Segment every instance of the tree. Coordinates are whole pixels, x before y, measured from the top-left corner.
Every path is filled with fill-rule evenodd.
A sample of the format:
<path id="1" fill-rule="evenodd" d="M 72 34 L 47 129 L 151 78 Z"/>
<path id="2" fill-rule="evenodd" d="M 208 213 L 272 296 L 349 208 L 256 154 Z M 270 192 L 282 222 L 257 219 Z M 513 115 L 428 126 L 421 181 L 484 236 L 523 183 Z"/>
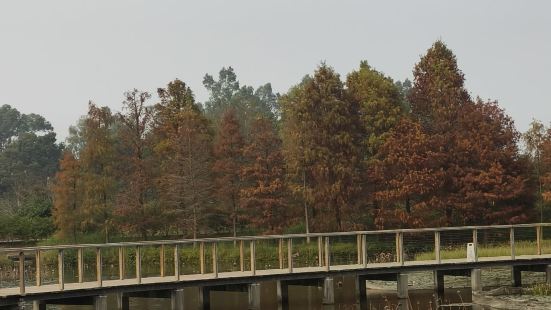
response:
<path id="1" fill-rule="evenodd" d="M 173 224 L 184 232 L 191 232 L 194 238 L 197 237 L 208 207 L 212 202 L 211 192 L 212 188 L 211 168 L 212 164 L 212 134 L 209 129 L 210 123 L 203 115 L 199 106 L 195 103 L 193 94 L 183 81 L 175 80 L 168 84 L 167 88 L 158 90 L 160 101 L 155 107 L 154 127 L 155 139 L 155 152 L 160 164 L 160 171 L 156 181 L 160 200 L 161 211 L 166 218 L 174 220 Z"/>
<path id="2" fill-rule="evenodd" d="M 293 87 L 285 94 L 280 98 L 281 112 L 281 132 L 283 139 L 283 151 L 286 167 L 286 184 L 295 201 L 288 200 L 292 203 L 301 203 L 304 214 L 304 226 L 307 236 L 310 231 L 310 223 L 311 213 L 309 205 L 312 205 L 312 190 L 311 181 L 312 179 L 309 167 L 311 163 L 306 161 L 305 143 L 307 132 L 303 131 L 301 122 L 298 117 L 297 105 L 296 104 L 304 91 L 304 87 L 312 77 L 306 75 L 300 83 Z"/>
<path id="3" fill-rule="evenodd" d="M 87 231 L 103 232 L 106 242 L 108 242 L 110 231 L 113 225 L 113 212 L 116 201 L 117 191 L 117 165 L 118 161 L 115 144 L 114 122 L 115 120 L 109 108 L 107 107 L 99 107 L 90 102 L 89 109 L 85 122 L 85 126 L 83 136 L 85 144 L 79 155 L 80 163 L 82 168 L 83 194 L 83 212 L 84 220 L 83 225 Z"/>
<path id="4" fill-rule="evenodd" d="M 229 214 L 231 219 L 233 236 L 236 237 L 237 233 L 237 222 L 240 214 L 239 201 L 239 195 L 242 186 L 240 176 L 240 172 L 244 163 L 242 151 L 244 144 L 240 131 L 240 127 L 234 109 L 229 109 L 223 114 L 214 145 L 214 151 L 215 161 L 213 167 L 213 171 L 215 175 L 216 189 L 216 194 L 223 210 Z"/>
<path id="5" fill-rule="evenodd" d="M 262 229 L 267 232 L 280 232 L 285 225 L 287 207 L 285 203 L 285 172 L 284 168 L 285 164 L 282 152 L 282 141 L 277 135 L 272 121 L 264 118 L 259 118 L 252 124 L 250 140 L 243 149 L 243 154 L 246 163 L 241 170 L 241 177 L 246 185 L 241 190 L 241 203 L 244 209 L 248 211 L 248 218 L 254 227 Z"/>
<path id="6" fill-rule="evenodd" d="M 54 199 L 53 214 L 54 222 L 57 228 L 58 237 L 63 238 L 71 238 L 75 243 L 77 240 L 77 234 L 81 232 L 82 210 L 82 195 L 81 176 L 79 162 L 70 151 L 64 151 L 62 159 L 60 161 L 60 169 L 56 174 L 54 183 L 52 189 Z"/>
<path id="7" fill-rule="evenodd" d="M 58 168 L 58 162 L 61 152 L 62 146 L 56 142 L 56 135 L 50 123 L 41 116 L 34 114 L 22 114 L 14 108 L 8 105 L 2 105 L 0 109 L 0 215 L 8 219 L 15 224 L 8 226 L 9 234 L 19 238 L 36 238 L 48 236 L 52 230 L 51 216 L 52 198 L 48 190 L 49 180 L 55 173 Z"/>
<path id="8" fill-rule="evenodd" d="M 368 159 L 376 154 L 378 149 L 391 129 L 395 126 L 404 114 L 405 106 L 400 90 L 396 86 L 391 78 L 385 76 L 381 73 L 370 67 L 366 61 L 360 63 L 360 69 L 349 74 L 347 78 L 347 82 L 348 92 L 353 100 L 359 104 L 362 133 L 363 133 L 364 159 Z"/>
<path id="9" fill-rule="evenodd" d="M 316 71 L 313 78 L 305 80 L 292 96 L 285 99 L 285 115 L 282 119 L 289 124 L 293 131 L 285 134 L 292 139 L 287 143 L 289 160 L 296 163 L 303 161 L 304 175 L 307 175 L 311 189 L 309 194 L 314 211 L 318 214 L 315 223 L 318 229 L 343 229 L 344 216 L 350 213 L 350 208 L 355 205 L 355 199 L 359 190 L 358 186 L 360 153 L 359 144 L 359 132 L 358 107 L 352 100 L 347 100 L 342 82 L 334 70 L 323 64 Z"/>
<path id="10" fill-rule="evenodd" d="M 511 120 L 495 102 L 472 101 L 464 87 L 463 73 L 457 68 L 455 55 L 439 40 L 428 50 L 414 70 L 414 86 L 410 93 L 413 121 L 405 121 L 385 144 L 383 154 L 375 168 L 374 172 L 387 171 L 381 175 L 386 177 L 385 187 L 375 195 L 384 200 L 384 204 L 396 207 L 404 206 L 407 216 L 403 218 L 403 223 L 416 226 L 491 223 L 514 223 L 526 221 L 531 211 L 524 204 L 527 190 L 524 163 L 519 159 L 517 144 L 519 136 Z"/>
<path id="11" fill-rule="evenodd" d="M 538 202 L 540 209 L 540 222 L 543 222 L 543 213 L 544 201 L 542 201 L 543 189 L 543 183 L 544 179 L 542 171 L 542 154 L 549 136 L 544 124 L 537 120 L 533 120 L 527 132 L 522 135 L 522 137 L 526 147 L 526 152 L 532 163 L 534 177 L 538 186 Z"/>
<path id="12" fill-rule="evenodd" d="M 122 218 L 122 225 L 128 228 L 133 232 L 140 233 L 143 238 L 147 238 L 147 231 L 154 227 L 155 211 L 148 202 L 148 196 L 151 186 L 150 182 L 151 178 L 148 170 L 146 156 L 151 153 L 146 138 L 151 126 L 152 114 L 152 109 L 146 105 L 146 101 L 152 96 L 148 93 L 139 91 L 135 89 L 125 93 L 125 100 L 123 103 L 123 110 L 125 114 L 120 113 L 117 115 L 121 123 L 119 134 L 119 139 L 125 152 L 122 154 L 121 158 L 126 164 L 120 178 L 123 183 L 124 189 L 118 195 L 117 201 L 119 214 Z"/>
<path id="13" fill-rule="evenodd" d="M 255 91 L 253 87 L 244 85 L 240 87 L 237 77 L 232 67 L 220 69 L 218 80 L 215 80 L 211 75 L 206 74 L 203 80 L 203 84 L 209 93 L 209 99 L 205 103 L 205 110 L 207 117 L 213 121 L 217 127 L 225 111 L 229 109 L 234 109 L 241 126 L 242 133 L 246 135 L 253 121 L 258 117 L 265 117 L 271 119 L 277 119 L 279 113 L 278 108 L 277 95 L 272 92 L 272 88 L 270 83 L 260 86 Z"/>

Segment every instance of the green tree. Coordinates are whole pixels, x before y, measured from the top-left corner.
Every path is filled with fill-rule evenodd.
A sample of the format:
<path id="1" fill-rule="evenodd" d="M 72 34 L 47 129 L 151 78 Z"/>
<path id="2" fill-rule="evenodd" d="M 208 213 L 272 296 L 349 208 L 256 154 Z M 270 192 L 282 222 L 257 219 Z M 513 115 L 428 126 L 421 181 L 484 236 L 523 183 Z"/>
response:
<path id="1" fill-rule="evenodd" d="M 364 60 L 360 65 L 360 69 L 349 74 L 347 78 L 347 89 L 352 99 L 359 103 L 360 111 L 360 115 L 363 132 L 364 158 L 367 159 L 371 157 L 375 154 L 389 132 L 398 122 L 403 115 L 405 110 L 402 95 L 391 78 L 385 76 L 381 73 L 370 67 Z"/>
<path id="2" fill-rule="evenodd" d="M 277 119 L 279 113 L 277 99 L 277 95 L 272 92 L 271 84 L 268 83 L 259 87 L 255 91 L 253 87 L 244 85 L 240 87 L 237 77 L 232 67 L 220 69 L 218 80 L 215 80 L 211 75 L 206 74 L 202 83 L 209 92 L 209 98 L 205 103 L 205 113 L 217 126 L 225 111 L 229 109 L 234 109 L 238 119 L 242 128 L 242 133 L 247 134 L 252 122 L 259 116 L 271 119 Z"/>
<path id="3" fill-rule="evenodd" d="M 44 237 L 51 233 L 53 226 L 50 220 L 52 201 L 48 188 L 48 180 L 53 177 L 57 169 L 62 146 L 56 142 L 56 136 L 51 125 L 42 116 L 34 114 L 23 114 L 8 105 L 2 105 L 0 109 L 0 214 L 11 219 L 13 223 L 21 223 L 21 225 L 11 225 L 7 228 L 10 235 L 20 238 L 33 238 Z"/>
<path id="4" fill-rule="evenodd" d="M 551 170 L 551 166 L 549 169 L 544 169 L 547 167 L 542 167 L 542 154 L 547 143 L 550 138 L 548 134 L 548 130 L 543 123 L 537 120 L 533 120 L 530 125 L 530 128 L 521 136 L 526 147 L 526 153 L 531 161 L 534 178 L 537 185 L 537 204 L 539 205 L 540 213 L 540 222 L 543 222 L 544 207 L 545 203 L 542 198 L 543 190 L 543 178 L 544 170 Z"/>

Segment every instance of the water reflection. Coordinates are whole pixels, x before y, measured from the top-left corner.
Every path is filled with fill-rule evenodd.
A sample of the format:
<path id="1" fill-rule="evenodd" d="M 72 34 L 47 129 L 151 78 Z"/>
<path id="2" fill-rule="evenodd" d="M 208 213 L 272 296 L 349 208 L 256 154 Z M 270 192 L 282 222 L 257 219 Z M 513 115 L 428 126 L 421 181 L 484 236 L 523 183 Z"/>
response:
<path id="1" fill-rule="evenodd" d="M 322 310 L 344 310 L 361 309 L 357 301 L 355 283 L 352 277 L 336 277 L 334 281 L 335 285 L 335 305 L 322 305 L 323 291 L 321 287 L 289 285 L 289 310 L 307 309 Z M 239 291 L 211 291 L 211 310 L 229 310 L 248 309 L 248 293 Z M 387 289 L 368 289 L 368 302 L 362 309 L 375 310 L 396 310 L 398 302 L 395 290 Z M 409 294 L 410 309 L 417 310 L 437 310 L 433 289 L 416 289 L 412 288 Z M 444 308 L 452 310 L 470 310 L 469 306 L 471 293 L 470 288 L 446 289 L 443 302 L 447 304 L 454 303 L 458 306 Z M 170 300 L 159 298 L 130 298 L 130 310 L 161 310 L 170 309 Z M 275 282 L 262 282 L 261 287 L 261 310 L 278 310 Z M 195 288 L 186 288 L 185 293 L 185 309 L 199 309 L 199 290 Z M 92 306 L 49 306 L 48 309 L 69 310 L 92 310 Z M 108 296 L 108 310 L 117 310 L 115 296 Z"/>

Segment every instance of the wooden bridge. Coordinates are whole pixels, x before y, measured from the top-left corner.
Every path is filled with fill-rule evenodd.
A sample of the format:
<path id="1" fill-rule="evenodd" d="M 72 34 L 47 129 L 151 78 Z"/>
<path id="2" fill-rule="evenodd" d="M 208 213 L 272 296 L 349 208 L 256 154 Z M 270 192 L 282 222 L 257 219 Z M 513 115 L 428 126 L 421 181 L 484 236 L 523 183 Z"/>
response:
<path id="1" fill-rule="evenodd" d="M 38 310 L 45 309 L 46 304 L 89 304 L 100 310 L 106 310 L 106 294 L 116 294 L 119 309 L 129 309 L 129 298 L 144 296 L 170 298 L 172 309 L 184 309 L 184 290 L 198 286 L 200 303 L 203 309 L 209 309 L 211 291 L 233 288 L 249 292 L 249 309 L 260 309 L 260 282 L 276 281 L 279 307 L 283 309 L 288 307 L 288 285 L 314 285 L 323 287 L 323 303 L 334 303 L 334 276 L 352 276 L 356 281 L 356 296 L 361 309 L 367 308 L 366 279 L 396 281 L 400 309 L 408 309 L 408 273 L 422 271 L 434 271 L 435 293 L 442 298 L 444 290 L 444 275 L 471 275 L 473 292 L 482 290 L 481 269 L 492 267 L 512 267 L 513 285 L 521 286 L 521 271 L 526 270 L 546 272 L 547 282 L 551 280 L 551 223 L 536 224 L 366 231 L 216 238 L 47 246 L 0 249 L 0 262 L 10 274 L 0 281 L 0 309 L 24 309 L 26 304 L 32 303 L 32 308 Z M 10 264 L 6 258 L 11 255 L 17 258 Z M 48 266 L 54 273 L 45 271 Z"/>

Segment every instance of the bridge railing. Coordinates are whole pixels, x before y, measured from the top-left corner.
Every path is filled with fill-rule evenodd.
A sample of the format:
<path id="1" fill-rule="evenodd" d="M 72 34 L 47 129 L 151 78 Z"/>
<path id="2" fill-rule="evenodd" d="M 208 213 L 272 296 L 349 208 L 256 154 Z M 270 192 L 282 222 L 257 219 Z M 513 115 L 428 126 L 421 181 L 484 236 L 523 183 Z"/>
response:
<path id="1" fill-rule="evenodd" d="M 461 261 L 496 260 L 514 260 L 523 256 L 551 254 L 551 223 L 534 224 L 456 227 L 300 234 L 232 237 L 93 244 L 61 245 L 12 248 L 0 248 L 0 288 L 19 287 L 18 294 L 25 294 L 27 287 L 57 284 L 57 290 L 62 291 L 68 283 L 95 282 L 96 287 L 102 287 L 105 280 L 118 280 L 133 279 L 139 284 L 145 279 L 153 277 L 164 278 L 168 281 L 179 281 L 186 275 L 198 275 L 215 278 L 230 272 L 238 272 L 255 275 L 267 270 L 283 273 L 290 273 L 315 270 L 326 271 L 343 266 L 350 268 L 367 268 L 385 265 L 440 264 Z M 466 248 L 470 242 L 473 255 L 469 255 Z"/>

